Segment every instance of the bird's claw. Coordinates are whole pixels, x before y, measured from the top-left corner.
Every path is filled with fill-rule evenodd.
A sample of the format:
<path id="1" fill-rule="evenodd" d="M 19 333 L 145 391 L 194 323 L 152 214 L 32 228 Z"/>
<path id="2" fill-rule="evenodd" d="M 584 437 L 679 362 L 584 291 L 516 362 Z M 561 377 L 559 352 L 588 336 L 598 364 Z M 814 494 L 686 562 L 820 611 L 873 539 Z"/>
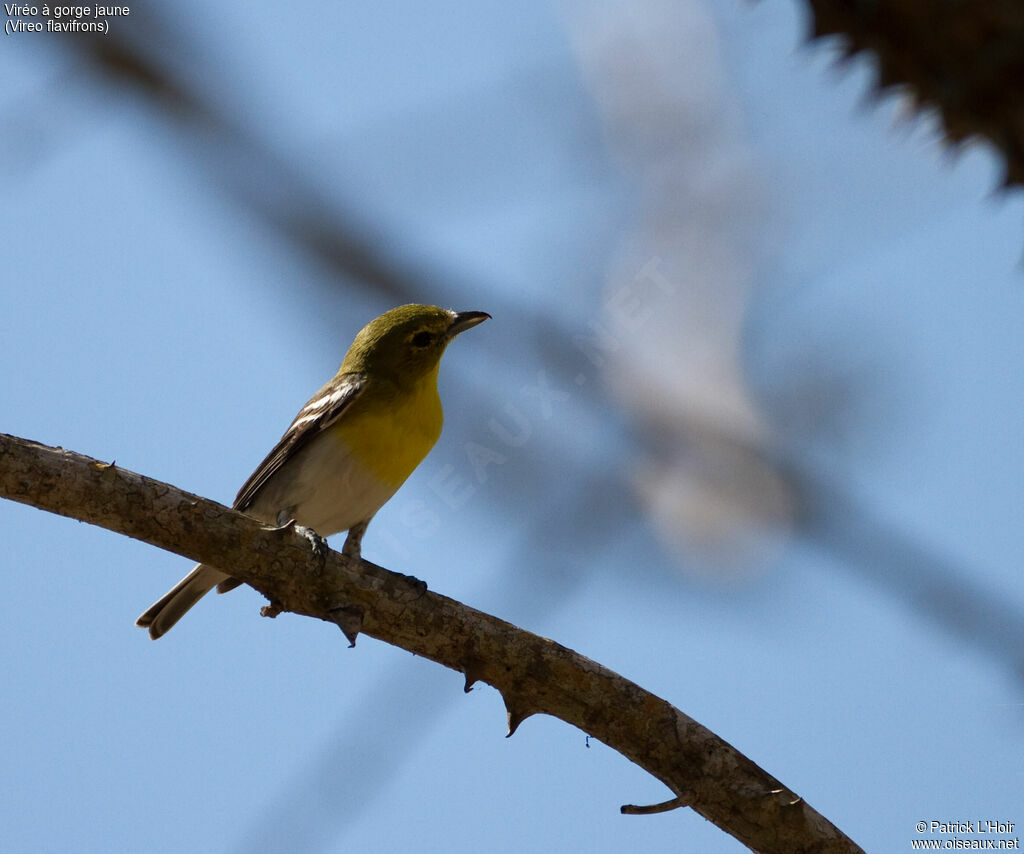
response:
<path id="1" fill-rule="evenodd" d="M 313 554 L 316 556 L 321 565 L 325 564 L 329 550 L 326 539 L 320 536 L 316 531 L 311 528 L 299 525 L 294 525 L 294 530 L 301 535 L 310 543 Z"/>

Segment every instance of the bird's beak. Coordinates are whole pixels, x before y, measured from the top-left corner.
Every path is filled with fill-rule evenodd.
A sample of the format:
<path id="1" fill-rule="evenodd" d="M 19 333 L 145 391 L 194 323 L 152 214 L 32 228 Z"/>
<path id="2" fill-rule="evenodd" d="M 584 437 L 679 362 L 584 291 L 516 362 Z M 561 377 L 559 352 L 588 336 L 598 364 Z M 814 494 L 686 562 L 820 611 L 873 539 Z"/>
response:
<path id="1" fill-rule="evenodd" d="M 450 340 L 460 333 L 479 324 L 484 321 L 492 317 L 487 313 L 480 311 L 467 311 L 463 312 L 453 313 L 453 318 L 448 330 L 447 335 Z"/>

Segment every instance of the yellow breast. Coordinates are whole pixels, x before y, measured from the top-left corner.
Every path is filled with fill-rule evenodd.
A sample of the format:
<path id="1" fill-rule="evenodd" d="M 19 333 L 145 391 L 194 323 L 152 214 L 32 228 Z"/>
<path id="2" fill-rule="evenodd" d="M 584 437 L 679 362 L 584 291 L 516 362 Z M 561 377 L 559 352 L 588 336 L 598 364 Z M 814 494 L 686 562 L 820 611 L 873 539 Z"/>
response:
<path id="1" fill-rule="evenodd" d="M 409 476 L 431 449 L 441 434 L 443 423 L 443 411 L 437 389 L 437 372 L 436 368 L 407 393 L 383 397 L 374 394 L 374 389 L 368 389 L 337 422 L 333 433 L 359 462 L 383 481 L 397 489 Z"/>

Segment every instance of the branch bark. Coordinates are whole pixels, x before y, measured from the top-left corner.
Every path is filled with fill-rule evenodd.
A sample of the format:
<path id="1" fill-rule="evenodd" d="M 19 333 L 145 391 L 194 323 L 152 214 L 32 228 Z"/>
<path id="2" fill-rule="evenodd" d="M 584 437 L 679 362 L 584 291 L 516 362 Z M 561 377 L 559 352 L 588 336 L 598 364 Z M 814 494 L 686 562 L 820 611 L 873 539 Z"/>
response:
<path id="1" fill-rule="evenodd" d="M 291 528 L 274 529 L 219 504 L 127 470 L 68 451 L 0 434 L 0 496 L 118 532 L 198 561 L 226 568 L 270 599 L 269 614 L 286 611 L 334 622 L 353 640 L 359 631 L 466 674 L 466 691 L 476 681 L 488 682 L 502 694 L 508 711 L 509 736 L 528 716 L 542 712 L 559 718 L 607 744 L 664 782 L 676 797 L 662 806 L 629 808 L 632 813 L 688 806 L 755 851 L 770 854 L 844 854 L 863 850 L 786 787 L 716 735 L 664 701 L 576 652 L 426 589 L 424 583 L 364 561 L 351 562 L 339 553 L 314 549 L 307 537 Z"/>

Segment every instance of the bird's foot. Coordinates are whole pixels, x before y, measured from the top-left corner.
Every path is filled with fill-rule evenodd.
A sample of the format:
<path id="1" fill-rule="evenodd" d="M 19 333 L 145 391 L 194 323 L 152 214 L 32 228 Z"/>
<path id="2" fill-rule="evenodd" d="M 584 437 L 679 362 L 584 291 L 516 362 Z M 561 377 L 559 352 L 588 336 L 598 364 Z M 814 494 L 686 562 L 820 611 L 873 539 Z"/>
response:
<path id="1" fill-rule="evenodd" d="M 321 536 L 313 529 L 305 526 L 299 525 L 296 520 L 283 513 L 278 515 L 277 526 L 272 530 L 283 533 L 293 531 L 304 537 L 310 544 L 313 553 L 318 559 L 321 565 L 325 564 L 329 549 L 326 539 Z"/>
<path id="2" fill-rule="evenodd" d="M 325 538 L 321 537 L 316 531 L 311 528 L 299 525 L 294 525 L 294 530 L 305 538 L 310 543 L 313 553 L 317 558 L 321 566 L 325 564 L 329 551 L 329 547 Z"/>

